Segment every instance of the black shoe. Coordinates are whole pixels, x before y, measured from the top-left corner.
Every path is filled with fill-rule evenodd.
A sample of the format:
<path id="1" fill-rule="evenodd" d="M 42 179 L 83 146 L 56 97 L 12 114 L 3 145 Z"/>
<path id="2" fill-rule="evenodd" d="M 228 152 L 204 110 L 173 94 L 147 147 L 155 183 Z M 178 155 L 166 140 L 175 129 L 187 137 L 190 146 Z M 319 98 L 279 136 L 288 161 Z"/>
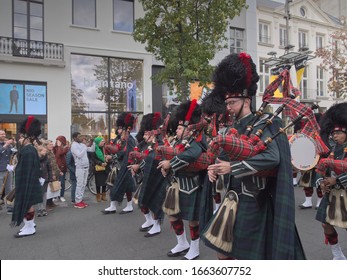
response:
<path id="1" fill-rule="evenodd" d="M 198 255 L 192 259 L 190 259 L 191 260 L 194 260 L 199 258 L 199 255 Z M 187 257 L 182 257 L 184 258 L 181 258 L 181 260 L 189 260 L 189 259 L 185 258 Z"/>
<path id="2" fill-rule="evenodd" d="M 133 212 L 133 210 L 129 211 L 123 211 L 123 210 L 119 213 L 122 214 L 127 214 Z"/>
<path id="3" fill-rule="evenodd" d="M 15 238 L 20 238 L 34 235 L 36 232 L 32 233 L 33 234 L 19 235 L 20 231 L 18 231 L 17 234 L 14 235 Z"/>
<path id="4" fill-rule="evenodd" d="M 101 210 L 102 213 L 106 215 L 109 214 L 115 214 L 116 212 L 116 210 L 110 210 L 112 211 L 106 210 Z"/>
<path id="5" fill-rule="evenodd" d="M 313 206 L 309 206 L 299 205 L 298 207 L 301 209 L 311 209 L 312 207 Z"/>
<path id="6" fill-rule="evenodd" d="M 167 254 L 167 256 L 170 257 L 175 257 L 179 256 L 183 254 L 186 254 L 188 252 L 189 248 L 185 249 L 185 250 L 174 253 L 173 254 L 170 250 Z"/>
<path id="7" fill-rule="evenodd" d="M 150 237 L 160 234 L 160 232 L 157 232 L 152 234 L 148 232 L 147 231 L 144 235 L 144 237 Z"/>
<path id="8" fill-rule="evenodd" d="M 141 232 L 146 232 L 150 230 L 153 226 L 154 225 L 150 225 L 150 226 L 144 228 L 140 227 L 139 230 Z"/>

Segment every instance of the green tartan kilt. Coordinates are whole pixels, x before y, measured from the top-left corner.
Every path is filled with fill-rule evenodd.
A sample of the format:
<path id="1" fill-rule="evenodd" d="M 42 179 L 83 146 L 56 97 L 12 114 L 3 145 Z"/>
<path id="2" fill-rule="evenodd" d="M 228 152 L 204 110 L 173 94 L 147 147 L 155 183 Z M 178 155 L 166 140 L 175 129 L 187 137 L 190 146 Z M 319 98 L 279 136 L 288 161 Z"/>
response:
<path id="1" fill-rule="evenodd" d="M 318 208 L 317 211 L 315 219 L 325 224 L 326 222 L 326 211 L 329 204 L 329 195 L 328 193 L 324 195 Z"/>
<path id="2" fill-rule="evenodd" d="M 199 219 L 200 209 L 200 205 L 202 189 L 200 186 L 197 190 L 190 194 L 187 194 L 180 191 L 179 194 L 179 201 L 180 213 L 174 216 L 183 220 L 192 221 L 198 221 Z"/>
<path id="3" fill-rule="evenodd" d="M 233 246 L 231 252 L 227 253 L 212 245 L 203 235 L 216 215 L 213 216 L 207 225 L 202 231 L 201 238 L 207 246 L 224 255 L 243 260 L 258 260 L 271 259 L 271 249 L 273 212 L 270 203 L 270 198 L 265 201 L 260 210 L 255 199 L 251 197 L 241 194 L 239 196 L 239 200 L 233 233 Z"/>
<path id="4" fill-rule="evenodd" d="M 160 180 L 160 183 L 156 184 L 156 189 L 152 194 L 150 198 L 146 199 L 146 195 L 147 186 L 142 186 L 140 191 L 139 200 L 139 205 L 147 208 L 155 214 L 158 219 L 162 219 L 164 217 L 164 213 L 162 209 L 166 194 L 166 188 L 167 182 L 166 184 L 167 179 L 163 177 L 161 178 L 156 180 Z M 144 199 L 145 197 L 146 203 L 143 203 Z"/>

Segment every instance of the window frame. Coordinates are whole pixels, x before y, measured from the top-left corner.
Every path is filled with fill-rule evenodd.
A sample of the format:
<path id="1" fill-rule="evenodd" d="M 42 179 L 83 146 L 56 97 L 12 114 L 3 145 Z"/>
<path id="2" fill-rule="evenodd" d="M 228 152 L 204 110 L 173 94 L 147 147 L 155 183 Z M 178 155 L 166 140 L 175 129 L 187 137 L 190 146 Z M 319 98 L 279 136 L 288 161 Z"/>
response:
<path id="1" fill-rule="evenodd" d="M 303 30 L 299 30 L 298 33 L 298 48 L 301 49 L 299 48 L 304 48 L 308 47 L 309 43 L 308 40 L 309 36 L 308 31 Z"/>
<path id="2" fill-rule="evenodd" d="M 308 99 L 308 76 L 309 66 L 307 65 L 306 64 L 302 78 L 300 82 L 300 91 L 302 95 L 302 98 L 300 99 Z"/>
<path id="3" fill-rule="evenodd" d="M 131 33 L 134 31 L 135 23 L 135 1 L 133 0 L 114 0 L 112 1 L 113 5 L 113 12 L 112 10 L 113 16 L 112 29 L 114 32 L 118 32 Z M 131 2 L 132 4 L 132 29 L 131 31 L 125 30 L 116 29 L 115 26 L 115 18 L 116 20 L 115 14 L 116 2 Z"/>
<path id="4" fill-rule="evenodd" d="M 239 53 L 244 51 L 244 36 L 245 30 L 240 28 L 232 27 L 230 27 L 230 31 L 229 46 L 230 53 Z M 239 38 L 237 37 L 237 33 L 239 33 L 241 34 L 241 38 Z M 234 47 L 232 47 L 231 41 L 234 40 Z M 241 44 L 241 47 L 238 47 L 238 42 L 242 43 Z"/>
<path id="5" fill-rule="evenodd" d="M 263 21 L 259 21 L 258 24 L 258 37 L 259 43 L 267 44 L 271 44 L 271 24 Z M 265 27 L 267 27 L 267 29 L 265 32 Z"/>
<path id="6" fill-rule="evenodd" d="M 90 28 L 97 28 L 97 5 L 96 0 L 91 0 L 89 1 L 94 1 L 94 26 L 92 26 L 80 24 L 75 23 L 75 4 L 74 6 L 76 0 L 72 0 L 72 25 L 85 27 Z M 82 0 L 84 1 L 86 0 Z"/>
<path id="7" fill-rule="evenodd" d="M 324 68 L 319 66 L 317 66 L 316 69 L 316 75 L 317 97 L 324 97 L 324 87 L 325 89 L 324 82 Z"/>
<path id="8" fill-rule="evenodd" d="M 270 66 L 269 66 L 264 63 L 266 60 L 266 58 L 259 58 L 259 94 L 263 94 L 267 86 L 269 85 L 270 81 L 270 75 L 271 77 L 270 70 Z"/>
<path id="9" fill-rule="evenodd" d="M 15 2 L 20 0 L 13 0 L 12 3 L 12 38 L 16 38 L 16 39 L 32 41 L 44 42 L 44 0 L 22 0 L 19 2 L 25 2 L 26 4 L 26 26 L 25 28 L 20 26 L 15 25 L 15 15 L 25 15 L 22 13 L 16 12 L 15 9 Z M 36 15 L 34 16 L 31 13 L 31 3 L 35 4 L 42 5 L 42 14 L 41 16 L 42 22 L 41 24 L 42 30 L 35 28 L 31 28 L 32 16 L 37 18 L 40 17 Z M 15 28 L 21 28 L 26 30 L 26 34 L 25 38 L 16 37 L 15 34 Z M 41 31 L 41 40 L 37 40 L 32 38 L 32 30 L 37 30 Z"/>

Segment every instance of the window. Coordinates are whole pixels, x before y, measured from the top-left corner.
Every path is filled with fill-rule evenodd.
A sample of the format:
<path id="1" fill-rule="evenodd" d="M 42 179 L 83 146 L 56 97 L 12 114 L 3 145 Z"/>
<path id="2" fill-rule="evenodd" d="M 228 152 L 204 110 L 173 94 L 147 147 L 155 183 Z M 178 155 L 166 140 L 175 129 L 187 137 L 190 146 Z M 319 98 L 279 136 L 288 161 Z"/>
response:
<path id="1" fill-rule="evenodd" d="M 308 47 L 308 36 L 307 32 L 303 31 L 299 31 L 298 35 L 299 49 L 301 48 L 305 48 Z"/>
<path id="2" fill-rule="evenodd" d="M 244 43 L 244 30 L 236 28 L 232 28 L 231 26 L 230 31 L 230 53 L 239 53 L 243 51 Z"/>
<path id="3" fill-rule="evenodd" d="M 134 1 L 132 0 L 113 0 L 113 16 L 114 14 L 113 23 L 113 30 L 125 32 L 133 32 L 134 28 Z"/>
<path id="4" fill-rule="evenodd" d="M 300 6 L 300 13 L 302 17 L 306 17 L 306 8 L 302 6 L 301 8 Z"/>
<path id="5" fill-rule="evenodd" d="M 308 68 L 310 67 L 306 66 L 304 71 L 302 79 L 300 83 L 301 98 L 304 99 L 308 99 Z"/>
<path id="6" fill-rule="evenodd" d="M 81 55 L 77 54 L 71 54 L 71 75 L 72 79 L 71 84 L 72 123 L 74 131 L 80 129 L 83 133 L 96 135 L 100 132 L 104 135 L 113 128 L 112 126 L 119 113 L 126 111 L 136 113 L 143 112 L 143 103 L 144 99 L 143 84 L 143 61 L 123 58 L 117 58 Z"/>
<path id="7" fill-rule="evenodd" d="M 82 26 L 95 28 L 96 26 L 96 0 L 73 0 L 73 7 L 72 9 L 73 13 L 72 24 Z"/>
<path id="8" fill-rule="evenodd" d="M 317 66 L 316 72 L 317 84 L 317 96 L 320 97 L 324 96 L 324 72 L 322 67 Z"/>
<path id="9" fill-rule="evenodd" d="M 13 0 L 13 37 L 17 39 L 31 40 L 36 41 L 43 41 L 43 5 L 43 0 Z"/>
<path id="10" fill-rule="evenodd" d="M 316 37 L 316 49 L 319 49 L 324 47 L 324 35 L 321 35 L 317 34 Z"/>
<path id="11" fill-rule="evenodd" d="M 284 47 L 288 45 L 287 38 L 287 31 L 285 27 L 280 27 L 279 30 L 279 35 L 280 41 L 279 43 L 280 47 Z"/>
<path id="12" fill-rule="evenodd" d="M 270 42 L 270 28 L 269 24 L 260 22 L 259 25 L 259 42 L 269 44 Z"/>
<path id="13" fill-rule="evenodd" d="M 270 67 L 264 64 L 264 63 L 266 59 L 262 59 L 262 57 L 259 61 L 259 74 L 260 78 L 259 83 L 259 90 L 262 95 L 269 84 L 270 82 Z"/>

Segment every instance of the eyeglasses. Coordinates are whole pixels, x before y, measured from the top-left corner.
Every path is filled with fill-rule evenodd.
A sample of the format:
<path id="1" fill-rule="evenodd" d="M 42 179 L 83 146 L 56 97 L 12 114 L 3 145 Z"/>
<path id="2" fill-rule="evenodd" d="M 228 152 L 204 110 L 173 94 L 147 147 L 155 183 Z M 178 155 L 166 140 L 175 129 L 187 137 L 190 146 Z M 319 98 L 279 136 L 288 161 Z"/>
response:
<path id="1" fill-rule="evenodd" d="M 226 106 L 232 106 L 236 104 L 241 101 L 243 101 L 243 99 L 233 99 L 233 100 L 226 102 L 225 101 Z"/>

